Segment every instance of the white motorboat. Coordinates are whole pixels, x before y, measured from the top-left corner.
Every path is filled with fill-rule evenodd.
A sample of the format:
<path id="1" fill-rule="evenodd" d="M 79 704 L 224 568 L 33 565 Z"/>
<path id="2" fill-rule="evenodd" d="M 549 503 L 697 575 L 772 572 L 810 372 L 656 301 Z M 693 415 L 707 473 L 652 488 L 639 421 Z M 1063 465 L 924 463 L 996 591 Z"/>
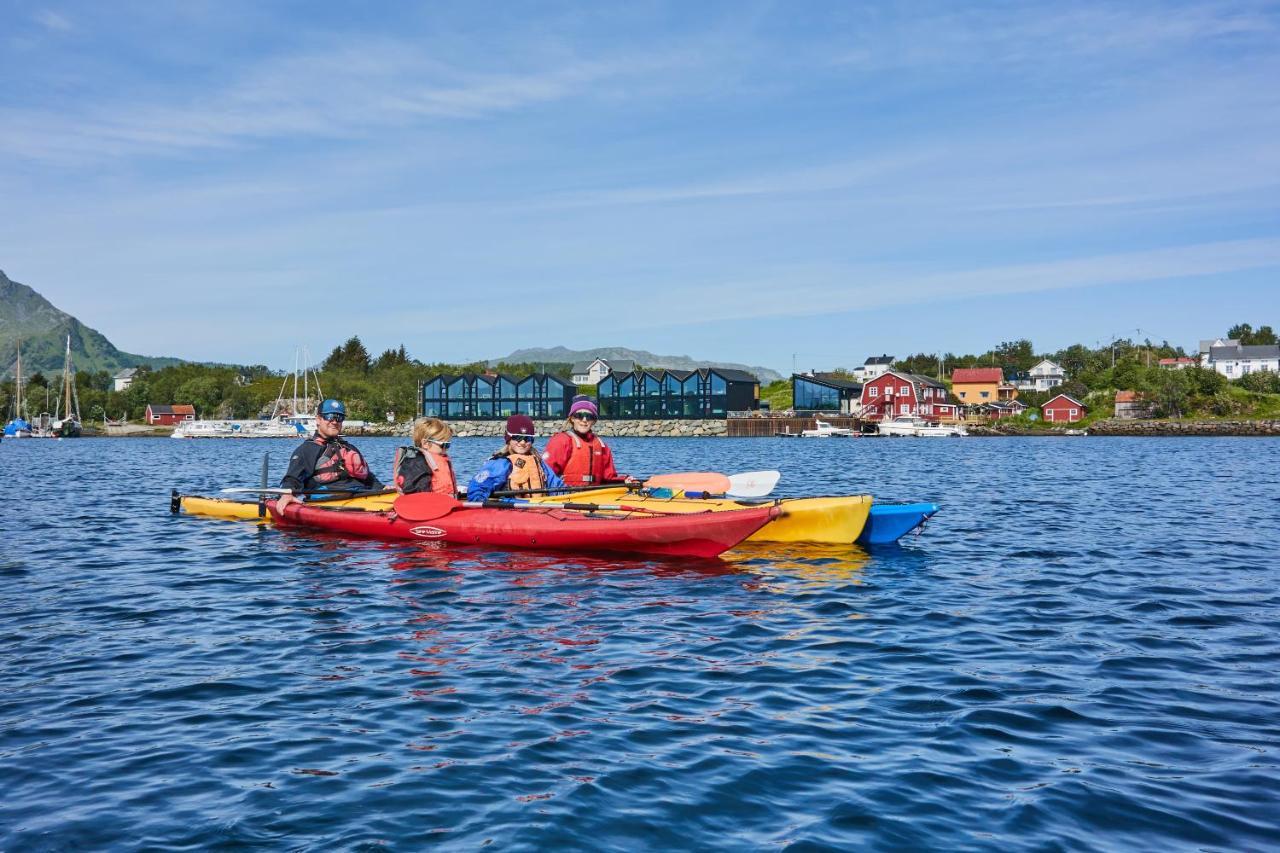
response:
<path id="1" fill-rule="evenodd" d="M 239 423 L 227 420 L 191 420 L 183 422 L 175 428 L 171 436 L 176 439 L 199 438 L 226 438 L 235 437 L 239 429 Z"/>
<path id="2" fill-rule="evenodd" d="M 261 420 L 195 420 L 182 423 L 173 432 L 171 438 L 297 438 L 306 434 L 303 428 L 283 418 L 273 418 Z"/>
<path id="3" fill-rule="evenodd" d="M 833 427 L 830 423 L 820 420 L 815 420 L 815 429 L 801 430 L 800 437 L 812 438 L 849 437 L 853 434 L 849 428 L 841 428 Z"/>
<path id="4" fill-rule="evenodd" d="M 968 432 L 961 427 L 954 425 L 943 425 L 939 423 L 931 423 L 923 418 L 911 415 L 899 415 L 891 420 L 878 424 L 878 432 L 880 436 L 903 437 L 944 437 L 967 436 Z"/>

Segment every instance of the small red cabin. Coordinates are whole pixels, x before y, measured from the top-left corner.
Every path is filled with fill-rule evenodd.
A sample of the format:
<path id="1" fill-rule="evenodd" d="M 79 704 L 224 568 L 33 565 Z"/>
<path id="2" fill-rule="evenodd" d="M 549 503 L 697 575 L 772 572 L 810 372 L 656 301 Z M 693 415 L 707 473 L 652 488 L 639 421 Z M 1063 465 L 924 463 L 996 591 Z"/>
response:
<path id="1" fill-rule="evenodd" d="M 958 413 L 956 404 L 949 401 L 946 387 L 938 381 L 914 374 L 889 371 L 865 383 L 860 396 L 861 417 L 871 421 L 890 420 L 901 415 L 910 415 L 930 419 L 955 419 Z"/>
<path id="2" fill-rule="evenodd" d="M 168 405 L 148 404 L 145 414 L 146 423 L 156 425 L 172 425 L 195 419 L 195 410 L 193 405 L 185 404 Z"/>
<path id="3" fill-rule="evenodd" d="M 1043 416 L 1046 421 L 1056 423 L 1071 423 L 1079 421 L 1085 416 L 1086 408 L 1081 402 L 1066 394 L 1059 394 L 1042 405 Z"/>

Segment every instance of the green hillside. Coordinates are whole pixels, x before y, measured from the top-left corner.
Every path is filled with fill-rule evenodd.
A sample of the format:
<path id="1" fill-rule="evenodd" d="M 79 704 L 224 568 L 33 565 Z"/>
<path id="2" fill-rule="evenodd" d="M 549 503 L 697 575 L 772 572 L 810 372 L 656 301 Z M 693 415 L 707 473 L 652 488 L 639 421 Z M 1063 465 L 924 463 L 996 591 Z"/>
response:
<path id="1" fill-rule="evenodd" d="M 0 270 L 0 376 L 11 377 L 14 371 L 19 339 L 21 343 L 24 374 L 58 372 L 62 370 L 66 337 L 70 335 L 75 368 L 78 372 L 101 371 L 115 372 L 124 368 L 146 365 L 158 368 L 181 363 L 181 359 L 143 356 L 121 351 L 101 334 L 53 305 L 31 287 L 12 281 Z"/>

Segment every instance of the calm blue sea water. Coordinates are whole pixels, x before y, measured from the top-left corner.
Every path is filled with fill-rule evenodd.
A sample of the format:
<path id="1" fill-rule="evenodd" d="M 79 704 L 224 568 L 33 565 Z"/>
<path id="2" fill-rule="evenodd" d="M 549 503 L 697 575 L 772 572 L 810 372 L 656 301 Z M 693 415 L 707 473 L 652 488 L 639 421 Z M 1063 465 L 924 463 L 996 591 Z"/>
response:
<path id="1" fill-rule="evenodd" d="M 5 507 L 0 532 L 0 850 L 93 849 L 112 847 L 414 848 L 771 849 L 1260 850 L 1280 846 L 1279 441 L 1266 439 L 972 439 L 962 440 L 614 440 L 624 471 L 781 469 L 783 494 L 871 492 L 883 500 L 934 500 L 945 508 L 923 536 L 898 549 L 755 548 L 709 563 L 461 550 L 328 538 L 168 514 L 168 493 L 255 484 L 262 451 L 271 448 L 273 480 L 283 471 L 292 442 L 155 440 L 3 441 L 0 452 Z M 474 471 L 494 441 L 464 438 L 454 448 L 462 471 Z M 385 476 L 396 441 L 358 441 Z"/>

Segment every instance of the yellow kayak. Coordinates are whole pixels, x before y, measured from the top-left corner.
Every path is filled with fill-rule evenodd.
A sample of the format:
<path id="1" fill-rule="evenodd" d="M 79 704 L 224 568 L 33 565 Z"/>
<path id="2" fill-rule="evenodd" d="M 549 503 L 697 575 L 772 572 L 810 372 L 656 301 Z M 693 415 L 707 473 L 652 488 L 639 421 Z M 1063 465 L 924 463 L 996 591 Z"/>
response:
<path id="1" fill-rule="evenodd" d="M 189 514 L 218 518 L 226 520 L 248 520 L 268 523 L 272 521 L 269 513 L 264 517 L 259 517 L 259 506 L 257 502 L 237 499 L 207 497 L 191 495 L 175 496 L 178 508 Z M 373 510 L 390 509 L 397 494 L 393 492 L 385 494 L 370 495 L 339 499 L 326 499 L 322 504 L 327 507 L 355 507 Z"/>
<path id="2" fill-rule="evenodd" d="M 780 517 L 767 524 L 746 540 L 749 542 L 810 542 L 848 545 L 853 543 L 861 533 L 871 511 L 873 500 L 871 495 L 781 499 L 780 504 L 783 511 Z M 678 491 L 674 497 L 658 497 L 617 487 L 591 490 L 576 494 L 569 500 L 604 504 L 623 503 L 657 511 L 686 513 L 743 509 L 766 501 L 739 501 L 731 499 L 699 499 L 683 497 Z M 526 498 L 531 502 L 559 502 L 567 499 L 563 496 L 547 495 Z"/>
<path id="3" fill-rule="evenodd" d="M 780 503 L 783 513 L 747 539 L 752 542 L 807 542 L 848 545 L 857 540 L 867 521 L 873 502 L 871 495 L 782 499 Z M 557 503 L 567 500 L 584 503 L 623 503 L 669 513 L 689 513 L 740 509 L 767 501 L 738 501 L 731 499 L 697 499 L 683 497 L 678 491 L 674 497 L 658 497 L 617 487 L 590 490 L 570 496 L 561 495 L 531 496 L 525 499 L 531 502 Z M 256 501 L 186 495 L 174 497 L 178 507 L 186 513 L 229 520 L 271 521 L 270 515 L 260 518 Z M 391 509 L 397 494 L 390 493 L 323 500 L 323 506 L 384 510 Z"/>

